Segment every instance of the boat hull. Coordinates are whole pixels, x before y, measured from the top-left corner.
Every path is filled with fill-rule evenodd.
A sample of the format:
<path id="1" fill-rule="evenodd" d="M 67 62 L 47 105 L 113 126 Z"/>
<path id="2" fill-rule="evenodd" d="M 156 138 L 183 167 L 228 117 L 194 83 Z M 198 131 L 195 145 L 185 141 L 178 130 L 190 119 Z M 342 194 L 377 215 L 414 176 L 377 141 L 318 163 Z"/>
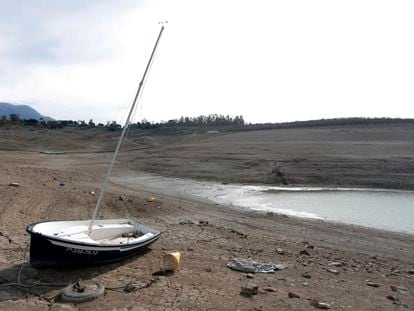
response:
<path id="1" fill-rule="evenodd" d="M 88 266 L 104 264 L 120 261 L 132 256 L 140 253 L 146 249 L 159 238 L 160 234 L 155 234 L 149 239 L 142 242 L 128 245 L 104 246 L 83 244 L 57 239 L 34 232 L 31 230 L 34 224 L 27 226 L 27 232 L 31 234 L 30 249 L 30 263 L 32 267 L 37 268 L 59 267 L 80 266 Z"/>

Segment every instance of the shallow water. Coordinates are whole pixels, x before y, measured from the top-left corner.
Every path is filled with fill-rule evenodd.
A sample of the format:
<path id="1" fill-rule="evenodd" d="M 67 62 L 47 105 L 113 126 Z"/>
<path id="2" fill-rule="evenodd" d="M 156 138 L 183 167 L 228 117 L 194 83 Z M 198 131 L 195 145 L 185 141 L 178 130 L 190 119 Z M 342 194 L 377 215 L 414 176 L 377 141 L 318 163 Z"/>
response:
<path id="1" fill-rule="evenodd" d="M 141 176 L 113 177 L 114 182 L 133 188 L 149 191 L 155 193 L 165 194 L 202 201 L 208 201 L 220 204 L 248 208 L 254 210 L 279 213 L 293 216 L 326 220 L 358 225 L 380 229 L 414 234 L 414 192 L 406 191 L 379 190 L 371 189 L 305 188 L 295 188 L 239 185 L 231 184 L 226 185 L 209 182 L 202 182 L 186 179 L 172 178 L 150 175 L 139 175 Z"/>

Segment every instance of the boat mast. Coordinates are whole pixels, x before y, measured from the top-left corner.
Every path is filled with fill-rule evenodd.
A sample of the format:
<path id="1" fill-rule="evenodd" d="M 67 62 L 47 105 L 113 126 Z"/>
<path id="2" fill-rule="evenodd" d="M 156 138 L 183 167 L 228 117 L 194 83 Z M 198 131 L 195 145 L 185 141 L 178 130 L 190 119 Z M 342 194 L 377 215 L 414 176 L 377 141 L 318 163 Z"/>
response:
<path id="1" fill-rule="evenodd" d="M 112 172 L 113 167 L 117 156 L 119 152 L 124 137 L 126 133 L 126 130 L 129 124 L 130 119 L 135 108 L 142 88 L 154 57 L 157 47 L 164 29 L 164 26 L 161 26 L 161 28 L 147 65 L 139 85 L 134 99 L 123 129 L 117 145 L 111 162 L 104 180 L 101 187 L 99 197 L 91 220 L 88 229 L 88 235 L 91 235 L 92 227 L 102 203 L 105 192 L 106 187 Z"/>

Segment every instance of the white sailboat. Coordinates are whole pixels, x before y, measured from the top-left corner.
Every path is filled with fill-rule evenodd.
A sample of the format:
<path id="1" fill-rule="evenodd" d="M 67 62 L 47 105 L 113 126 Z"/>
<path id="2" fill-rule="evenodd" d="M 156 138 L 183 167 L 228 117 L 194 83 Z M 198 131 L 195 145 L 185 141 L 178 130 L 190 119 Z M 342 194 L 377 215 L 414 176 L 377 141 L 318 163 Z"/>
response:
<path id="1" fill-rule="evenodd" d="M 33 267 L 39 267 L 94 265 L 119 261 L 134 255 L 144 250 L 159 238 L 160 232 L 154 229 L 138 223 L 131 219 L 119 219 L 97 220 L 96 218 L 104 197 L 106 187 L 112 172 L 113 167 L 121 146 L 138 99 L 158 46 L 164 27 L 162 26 L 141 80 L 111 162 L 101 188 L 100 194 L 91 220 L 59 221 L 53 221 L 39 222 L 28 225 L 26 229 L 31 236 L 30 247 L 30 262 Z"/>

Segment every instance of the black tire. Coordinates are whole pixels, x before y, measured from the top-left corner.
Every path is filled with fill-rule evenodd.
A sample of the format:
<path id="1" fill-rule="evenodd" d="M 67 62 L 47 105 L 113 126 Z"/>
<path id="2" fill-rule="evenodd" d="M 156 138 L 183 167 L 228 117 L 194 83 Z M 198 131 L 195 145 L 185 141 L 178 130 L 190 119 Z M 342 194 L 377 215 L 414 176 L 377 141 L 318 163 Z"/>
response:
<path id="1" fill-rule="evenodd" d="M 62 291 L 61 298 L 63 302 L 81 303 L 82 302 L 90 301 L 98 297 L 104 293 L 105 289 L 105 288 L 102 284 L 95 282 L 91 282 L 93 283 L 83 284 L 85 285 L 85 289 L 83 292 L 79 292 L 75 290 L 73 284 L 68 286 Z"/>

